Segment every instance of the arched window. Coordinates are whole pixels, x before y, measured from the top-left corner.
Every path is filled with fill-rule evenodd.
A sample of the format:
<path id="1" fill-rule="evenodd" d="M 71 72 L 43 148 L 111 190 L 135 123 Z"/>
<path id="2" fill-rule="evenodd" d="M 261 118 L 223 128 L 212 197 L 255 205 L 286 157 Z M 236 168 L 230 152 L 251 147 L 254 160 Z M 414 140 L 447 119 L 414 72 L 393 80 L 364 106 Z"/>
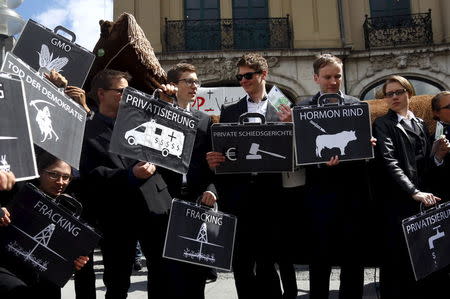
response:
<path id="1" fill-rule="evenodd" d="M 428 94 L 434 95 L 446 89 L 439 84 L 430 80 L 419 77 L 413 76 L 403 76 L 410 81 L 413 86 L 415 90 L 417 95 Z M 377 91 L 381 89 L 386 79 L 383 79 L 371 85 L 363 90 L 360 97 L 361 100 L 366 100 L 375 99 Z"/>

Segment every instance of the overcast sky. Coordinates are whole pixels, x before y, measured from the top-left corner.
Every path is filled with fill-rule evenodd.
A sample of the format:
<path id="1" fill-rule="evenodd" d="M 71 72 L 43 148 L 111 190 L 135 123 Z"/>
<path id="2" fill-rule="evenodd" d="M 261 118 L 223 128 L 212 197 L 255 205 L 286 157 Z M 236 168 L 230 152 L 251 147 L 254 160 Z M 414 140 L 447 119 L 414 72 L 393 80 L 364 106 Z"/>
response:
<path id="1" fill-rule="evenodd" d="M 16 10 L 23 18 L 26 22 L 30 18 L 53 30 L 56 26 L 61 25 L 76 33 L 76 43 L 90 50 L 93 49 L 99 37 L 99 20 L 113 20 L 113 0 L 25 0 Z"/>

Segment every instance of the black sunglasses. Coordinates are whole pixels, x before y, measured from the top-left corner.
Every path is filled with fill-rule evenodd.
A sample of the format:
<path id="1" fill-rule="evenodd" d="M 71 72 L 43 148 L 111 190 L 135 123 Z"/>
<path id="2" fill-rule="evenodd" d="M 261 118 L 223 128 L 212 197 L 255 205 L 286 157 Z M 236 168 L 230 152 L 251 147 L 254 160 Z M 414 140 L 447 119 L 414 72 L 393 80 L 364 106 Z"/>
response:
<path id="1" fill-rule="evenodd" d="M 247 80 L 253 79 L 252 78 L 254 74 L 259 74 L 263 72 L 261 71 L 256 71 L 254 72 L 248 72 L 244 74 L 240 74 L 236 75 L 236 79 L 239 81 L 241 81 L 244 77 Z"/>

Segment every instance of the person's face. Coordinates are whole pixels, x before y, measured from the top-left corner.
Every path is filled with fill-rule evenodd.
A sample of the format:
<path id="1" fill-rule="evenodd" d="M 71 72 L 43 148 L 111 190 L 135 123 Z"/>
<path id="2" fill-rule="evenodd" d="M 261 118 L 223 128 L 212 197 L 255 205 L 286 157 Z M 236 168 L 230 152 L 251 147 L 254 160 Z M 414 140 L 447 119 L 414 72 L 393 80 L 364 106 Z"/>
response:
<path id="1" fill-rule="evenodd" d="M 98 95 L 100 106 L 101 111 L 107 112 L 109 114 L 116 116 L 119 107 L 119 103 L 121 98 L 123 89 L 128 86 L 128 81 L 123 78 L 118 79 L 112 79 L 109 89 L 104 89 L 100 88 L 98 91 Z"/>
<path id="2" fill-rule="evenodd" d="M 50 166 L 40 172 L 40 180 L 39 178 L 40 185 L 40 189 L 47 194 L 52 197 L 57 197 L 63 193 L 70 182 L 71 178 L 71 169 L 70 165 L 63 161 L 59 160 Z"/>
<path id="3" fill-rule="evenodd" d="M 386 85 L 385 93 L 385 97 L 389 108 L 395 112 L 403 115 L 407 112 L 409 108 L 410 96 L 404 87 L 400 83 L 396 82 L 391 82 Z"/>
<path id="4" fill-rule="evenodd" d="M 194 101 L 200 84 L 196 73 L 194 72 L 183 72 L 180 77 L 178 83 L 174 84 L 176 85 L 178 89 L 177 94 L 177 98 L 180 103 L 182 103 L 186 104 Z"/>
<path id="5" fill-rule="evenodd" d="M 260 91 L 265 88 L 265 80 L 267 75 L 267 71 L 263 71 L 260 73 L 255 73 L 254 74 L 255 70 L 247 66 L 240 66 L 238 72 L 239 75 L 243 75 L 249 73 L 254 73 L 251 77 L 250 79 L 243 77 L 241 81 L 239 81 L 240 84 L 246 92 L 250 95 L 254 94 Z"/>
<path id="6" fill-rule="evenodd" d="M 314 75 L 314 80 L 319 86 L 322 93 L 339 93 L 342 77 L 342 66 L 337 64 L 329 64 L 319 69 L 319 73 Z"/>
<path id="7" fill-rule="evenodd" d="M 434 111 L 434 114 L 438 119 L 447 124 L 450 124 L 450 95 L 446 95 L 441 97 L 438 104 L 440 108 L 438 111 Z"/>

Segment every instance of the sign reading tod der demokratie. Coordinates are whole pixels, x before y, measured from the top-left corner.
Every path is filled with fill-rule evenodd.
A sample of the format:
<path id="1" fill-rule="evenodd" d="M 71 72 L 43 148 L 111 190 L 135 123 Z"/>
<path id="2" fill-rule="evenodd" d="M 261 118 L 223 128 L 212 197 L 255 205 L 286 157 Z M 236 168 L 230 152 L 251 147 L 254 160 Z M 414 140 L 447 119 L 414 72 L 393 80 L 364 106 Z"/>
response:
<path id="1" fill-rule="evenodd" d="M 24 62 L 17 58 L 12 54 L 8 52 L 4 60 L 1 71 L 18 75 L 23 81 L 34 143 L 65 162 L 78 169 L 80 158 L 86 118 L 86 111 L 71 99 L 61 92 L 50 82 L 46 79 L 41 77 L 27 66 Z"/>
<path id="2" fill-rule="evenodd" d="M 38 176 L 30 125 L 26 106 L 27 104 L 23 84 L 19 77 L 15 75 L 4 73 L 0 73 L 0 170 L 13 172 L 17 181 L 25 180 L 34 178 Z"/>
<path id="3" fill-rule="evenodd" d="M 87 256 L 97 246 L 100 236 L 95 231 L 66 210 L 60 207 L 55 201 L 31 184 L 26 184 L 18 193 L 7 207 L 11 215 L 12 223 L 6 227 L 2 228 L 0 238 L 1 251 L 9 254 L 8 259 L 24 265 L 41 276 L 62 288 L 74 273 L 74 261 L 80 256 Z"/>
<path id="4" fill-rule="evenodd" d="M 450 233 L 450 202 L 447 202 L 425 212 L 406 219 L 402 221 L 403 230 L 407 245 L 412 266 L 416 280 L 422 279 L 430 274 L 443 268 L 450 264 Z"/>
<path id="5" fill-rule="evenodd" d="M 368 104 L 363 102 L 352 104 L 347 104 L 316 106 L 298 106 L 294 107 L 293 112 L 296 152 L 296 160 L 298 165 L 323 163 L 329 161 L 331 157 L 337 155 L 340 161 L 373 158 L 373 148 L 370 141 L 372 135 L 371 131 L 370 114 Z"/>
<path id="6" fill-rule="evenodd" d="M 186 174 L 189 166 L 199 120 L 191 114 L 180 108 L 130 87 L 126 87 L 123 91 L 118 113 L 111 138 L 110 149 L 111 152 L 142 161 L 147 161 L 172 170 L 179 173 Z"/>

